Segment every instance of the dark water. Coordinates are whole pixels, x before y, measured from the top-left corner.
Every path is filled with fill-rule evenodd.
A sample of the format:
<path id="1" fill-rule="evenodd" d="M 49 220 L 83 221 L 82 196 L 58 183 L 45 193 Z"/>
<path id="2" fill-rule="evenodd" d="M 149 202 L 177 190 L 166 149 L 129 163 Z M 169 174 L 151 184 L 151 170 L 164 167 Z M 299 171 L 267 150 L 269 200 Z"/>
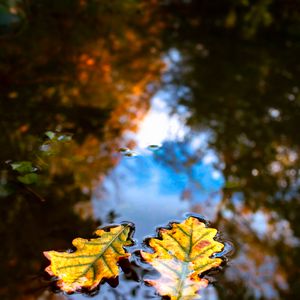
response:
<path id="1" fill-rule="evenodd" d="M 223 239 L 235 246 L 225 270 L 213 276 L 214 282 L 203 292 L 203 299 L 298 299 L 300 295 L 300 199 L 299 195 L 300 101 L 300 2 L 273 0 L 190 1 L 128 0 L 116 1 L 54 0 L 0 1 L 0 218 L 1 249 L 0 254 L 0 299 L 87 299 L 87 295 L 65 295 L 53 292 L 52 285 L 43 272 L 48 263 L 41 253 L 45 250 L 67 250 L 75 237 L 89 237 L 99 225 L 129 221 L 136 224 L 135 238 L 139 244 L 146 237 L 155 233 L 155 228 L 174 220 L 182 221 L 186 213 L 199 213 L 221 232 Z M 137 282 L 146 271 L 131 264 L 129 273 L 121 276 L 117 289 L 104 284 L 93 297 L 97 299 L 160 299 L 152 289 Z M 30 161 L 28 172 L 12 171 L 11 163 Z"/>

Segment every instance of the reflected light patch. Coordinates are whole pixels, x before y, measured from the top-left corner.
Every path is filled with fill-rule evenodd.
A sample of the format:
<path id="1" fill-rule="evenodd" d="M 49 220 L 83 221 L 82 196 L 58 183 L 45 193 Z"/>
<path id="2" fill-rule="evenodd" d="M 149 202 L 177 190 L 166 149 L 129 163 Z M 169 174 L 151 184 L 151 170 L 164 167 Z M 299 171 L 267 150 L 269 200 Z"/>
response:
<path id="1" fill-rule="evenodd" d="M 161 145 L 164 141 L 177 140 L 182 141 L 187 132 L 187 128 L 185 125 L 185 116 L 182 117 L 177 114 L 171 114 L 170 109 L 164 101 L 157 97 L 152 100 L 152 105 L 150 110 L 142 122 L 138 131 L 136 135 L 136 139 L 138 147 L 144 148 L 150 145 Z"/>

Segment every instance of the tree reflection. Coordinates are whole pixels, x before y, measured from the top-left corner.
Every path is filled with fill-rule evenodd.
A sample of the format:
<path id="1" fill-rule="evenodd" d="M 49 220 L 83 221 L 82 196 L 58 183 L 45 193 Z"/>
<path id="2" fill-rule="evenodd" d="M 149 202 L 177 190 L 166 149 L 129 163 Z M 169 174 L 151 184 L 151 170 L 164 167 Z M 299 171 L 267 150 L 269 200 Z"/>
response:
<path id="1" fill-rule="evenodd" d="M 299 162 L 298 121 L 300 116 L 298 79 L 299 75 L 298 43 L 290 34 L 284 38 L 277 34 L 267 39 L 261 39 L 264 33 L 258 34 L 256 38 L 248 39 L 256 31 L 251 29 L 251 34 L 244 35 L 231 29 L 201 23 L 202 19 L 195 15 L 193 21 L 188 24 L 183 16 L 190 15 L 192 8 L 207 2 L 191 1 L 191 4 L 172 4 L 173 9 L 177 5 L 186 7 L 181 19 L 177 19 L 177 29 L 173 29 L 172 47 L 178 51 L 180 58 L 165 80 L 165 86 L 176 99 L 174 108 L 180 104 L 188 107 L 191 114 L 187 122 L 194 132 L 189 139 L 193 140 L 201 132 L 210 132 L 209 145 L 215 150 L 221 162 L 218 166 L 224 174 L 226 182 L 214 220 L 215 226 L 221 228 L 237 247 L 236 258 L 228 270 L 224 279 L 220 279 L 219 298 L 270 299 L 293 298 L 299 292 L 297 286 L 299 275 L 297 259 L 299 252 L 299 223 L 295 217 L 299 208 Z M 267 1 L 272 9 L 278 8 L 278 3 Z M 188 90 L 184 96 L 178 92 L 181 86 Z M 180 165 L 183 158 L 177 158 L 173 164 Z M 206 210 L 203 204 L 193 209 Z M 262 5 L 264 1 L 260 1 L 257 5 Z M 274 32 L 275 25 L 269 32 Z M 271 10 L 265 13 L 275 12 Z"/>
<path id="2" fill-rule="evenodd" d="M 60 1 L 44 0 L 40 1 L 9 1 L 6 8 L 8 14 L 18 10 L 25 12 L 26 20 L 21 32 L 13 34 L 9 31 L 2 35 L 0 42 L 0 78 L 1 82 L 0 123 L 2 133 L 0 137 L 1 183 L 1 239 L 5 241 L 1 248 L 1 283 L 0 294 L 2 299 L 36 299 L 41 292 L 40 286 L 49 284 L 31 276 L 41 271 L 44 262 L 41 251 L 52 248 L 63 249 L 70 247 L 69 242 L 76 236 L 89 236 L 99 224 L 92 217 L 89 199 L 92 187 L 101 181 L 106 172 L 119 161 L 113 153 L 120 147 L 131 145 L 132 141 L 123 134 L 135 130 L 138 123 L 148 109 L 150 96 L 156 91 L 163 65 L 157 51 L 162 23 L 155 19 L 156 1 L 122 1 L 118 3 L 114 1 Z M 6 160 L 15 161 L 32 161 L 37 168 L 41 181 L 31 186 L 26 186 L 15 180 L 15 176 Z M 47 144 L 48 140 L 43 134 L 48 130 L 70 134 L 74 138 L 68 143 Z M 53 153 L 49 155 L 49 146 L 56 148 Z M 0 14 L 1 22 L 5 16 Z"/>

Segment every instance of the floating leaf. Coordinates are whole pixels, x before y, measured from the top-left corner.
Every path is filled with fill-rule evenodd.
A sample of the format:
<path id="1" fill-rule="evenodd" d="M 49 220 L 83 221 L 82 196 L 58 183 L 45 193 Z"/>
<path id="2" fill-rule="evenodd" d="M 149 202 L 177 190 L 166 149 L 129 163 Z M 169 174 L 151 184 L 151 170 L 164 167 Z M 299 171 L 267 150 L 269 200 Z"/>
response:
<path id="1" fill-rule="evenodd" d="M 4 198 L 14 193 L 14 189 L 7 184 L 6 183 L 2 184 L 0 180 L 0 198 Z"/>
<path id="2" fill-rule="evenodd" d="M 64 134 L 62 134 L 58 136 L 57 140 L 61 142 L 67 142 L 72 140 L 72 137 L 70 135 Z"/>
<path id="3" fill-rule="evenodd" d="M 36 183 L 38 180 L 38 175 L 34 173 L 28 173 L 30 174 L 26 174 L 22 176 L 19 176 L 17 177 L 18 181 L 19 181 L 24 184 L 28 185 Z"/>
<path id="4" fill-rule="evenodd" d="M 51 140 L 55 138 L 56 134 L 56 133 L 51 131 L 47 131 L 46 133 L 45 131 L 45 135 Z"/>
<path id="5" fill-rule="evenodd" d="M 222 259 L 211 257 L 213 254 L 222 250 L 224 245 L 214 239 L 218 230 L 211 228 L 206 228 L 205 224 L 195 217 L 190 217 L 180 224 L 173 223 L 170 229 L 163 228 L 159 229 L 159 238 L 151 238 L 148 242 L 149 246 L 155 251 L 153 253 L 141 252 L 141 256 L 146 262 L 150 264 L 159 272 L 160 276 L 158 279 L 146 279 L 145 281 L 156 288 L 156 289 L 161 296 L 168 296 L 172 300 L 177 300 L 182 299 L 187 300 L 200 298 L 198 291 L 207 286 L 208 281 L 199 277 L 202 273 L 218 266 L 222 263 Z"/>
<path id="6" fill-rule="evenodd" d="M 32 162 L 28 161 L 22 161 L 20 162 L 15 162 L 10 164 L 13 170 L 17 171 L 18 173 L 23 174 L 29 173 L 37 171 L 37 168 L 33 167 Z"/>
<path id="7" fill-rule="evenodd" d="M 135 151 L 131 150 L 128 148 L 120 148 L 119 150 L 120 154 L 121 152 L 124 156 L 133 157 L 138 155 Z"/>
<path id="8" fill-rule="evenodd" d="M 127 152 L 123 155 L 130 157 L 134 157 L 139 155 L 135 152 L 133 151 L 132 151 L 128 152 Z"/>
<path id="9" fill-rule="evenodd" d="M 58 277 L 57 285 L 64 291 L 69 292 L 73 292 L 82 288 L 90 290 L 96 287 L 104 278 L 107 279 L 115 278 L 119 275 L 118 261 L 123 258 L 127 258 L 131 255 L 125 251 L 123 247 L 132 245 L 131 235 L 132 227 L 128 223 L 106 229 L 100 229 L 95 232 L 98 238 L 88 240 L 86 239 L 78 238 L 74 239 L 72 243 L 77 249 L 76 251 L 71 253 L 67 252 L 48 251 L 43 254 L 52 262 L 45 270 L 51 275 Z"/>
<path id="10" fill-rule="evenodd" d="M 161 145 L 152 144 L 147 147 L 147 148 L 152 151 L 155 151 L 160 149 L 161 147 Z"/>
<path id="11" fill-rule="evenodd" d="M 50 140 L 63 142 L 70 141 L 72 140 L 72 136 L 69 134 L 64 134 L 56 133 L 52 131 L 48 131 L 46 132 L 45 133 L 45 134 L 49 139 Z"/>
<path id="12" fill-rule="evenodd" d="M 131 151 L 130 150 L 130 149 L 123 147 L 121 148 L 119 148 L 119 152 L 123 153 Z"/>

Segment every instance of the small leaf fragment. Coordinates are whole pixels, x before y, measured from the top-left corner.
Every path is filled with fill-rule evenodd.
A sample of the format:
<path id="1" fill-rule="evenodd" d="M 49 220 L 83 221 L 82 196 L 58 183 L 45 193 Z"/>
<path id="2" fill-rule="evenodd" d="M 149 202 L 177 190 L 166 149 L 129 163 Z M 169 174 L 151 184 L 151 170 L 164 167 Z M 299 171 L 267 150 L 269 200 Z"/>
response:
<path id="1" fill-rule="evenodd" d="M 43 254 L 52 262 L 46 269 L 49 274 L 58 277 L 57 285 L 64 291 L 69 293 L 77 291 L 83 288 L 91 290 L 98 286 L 103 279 L 107 279 L 116 278 L 119 274 L 119 269 L 117 264 L 120 259 L 127 258 L 131 255 L 125 251 L 123 247 L 133 245 L 131 238 L 131 234 L 132 228 L 130 224 L 124 224 L 106 229 L 100 229 L 95 232 L 98 238 L 87 240 L 88 239 L 76 238 L 71 243 L 78 249 L 71 253 L 67 252 L 47 251 Z"/>
<path id="2" fill-rule="evenodd" d="M 159 231 L 159 237 L 150 239 L 148 243 L 154 252 L 152 254 L 141 250 L 141 255 L 144 261 L 150 264 L 159 272 L 160 276 L 158 279 L 144 279 L 147 283 L 155 287 L 158 293 L 162 296 L 167 296 L 172 300 L 185 300 L 200 299 L 199 290 L 207 286 L 208 280 L 198 277 L 204 272 L 217 267 L 224 261 L 220 258 L 211 257 L 214 253 L 219 252 L 223 249 L 224 245 L 214 239 L 217 233 L 217 229 L 208 228 L 198 219 L 194 217 L 190 217 L 181 223 L 173 223 L 170 229 L 162 228 Z"/>

